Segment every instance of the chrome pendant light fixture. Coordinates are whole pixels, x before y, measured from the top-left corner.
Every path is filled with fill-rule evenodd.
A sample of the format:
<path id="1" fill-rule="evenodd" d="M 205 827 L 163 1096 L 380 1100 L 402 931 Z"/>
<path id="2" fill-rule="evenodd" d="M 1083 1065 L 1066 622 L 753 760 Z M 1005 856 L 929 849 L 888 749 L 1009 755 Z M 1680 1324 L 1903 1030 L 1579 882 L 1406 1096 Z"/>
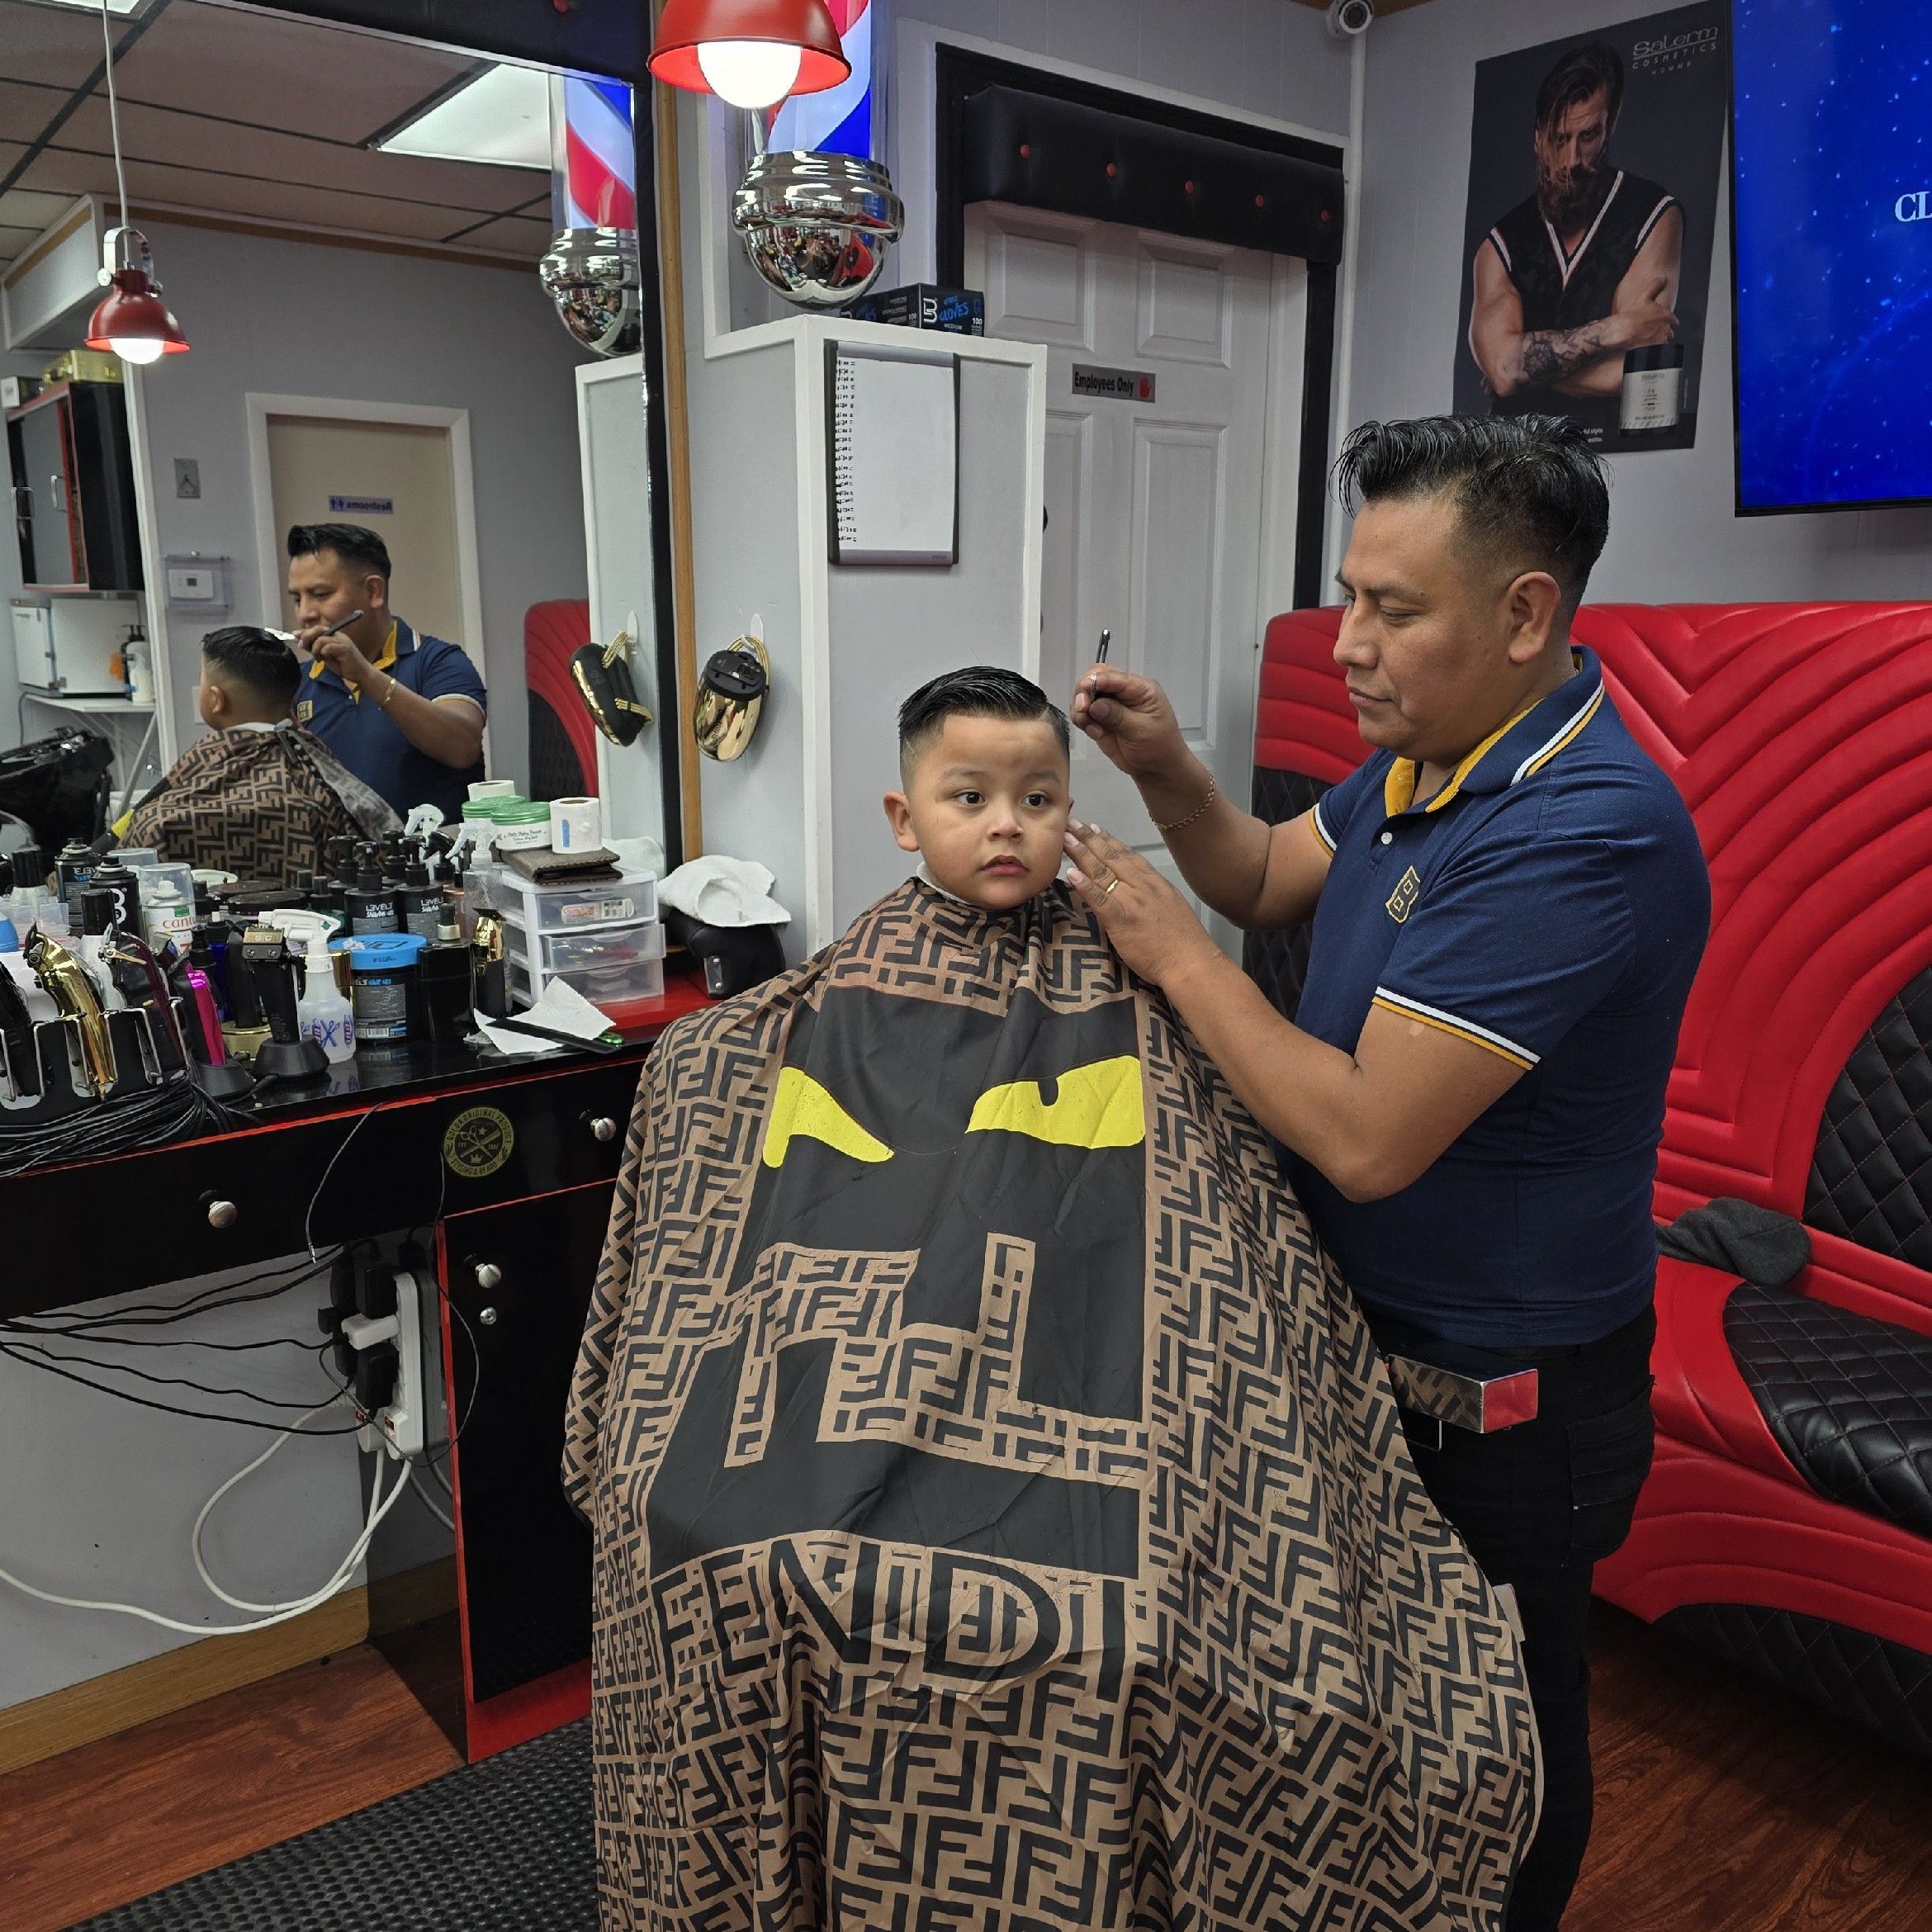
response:
<path id="1" fill-rule="evenodd" d="M 649 68 L 655 77 L 675 86 L 714 94 L 750 113 L 755 154 L 732 202 L 732 220 L 754 268 L 768 286 L 796 305 L 818 311 L 840 309 L 873 288 L 903 226 L 903 207 L 882 163 L 841 153 L 765 151 L 765 115 L 789 95 L 822 92 L 845 82 L 853 70 L 826 0 L 669 0 L 659 24 Z"/>

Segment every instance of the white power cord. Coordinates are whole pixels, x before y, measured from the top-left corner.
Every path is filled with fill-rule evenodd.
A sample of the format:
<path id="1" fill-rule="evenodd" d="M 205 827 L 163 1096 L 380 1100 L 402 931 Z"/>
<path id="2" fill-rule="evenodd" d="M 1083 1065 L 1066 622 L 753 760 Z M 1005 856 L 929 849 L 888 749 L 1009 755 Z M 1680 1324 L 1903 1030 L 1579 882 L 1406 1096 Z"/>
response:
<path id="1" fill-rule="evenodd" d="M 408 1465 L 385 1502 L 381 1499 L 380 1481 L 382 1465 L 379 1462 L 371 1485 L 370 1517 L 359 1538 L 325 1585 L 295 1603 L 261 1603 L 243 1599 L 225 1591 L 214 1579 L 205 1563 L 201 1537 L 206 1520 L 223 1497 L 278 1452 L 306 1421 L 344 1399 L 335 1395 L 302 1418 L 295 1428 L 277 1437 L 265 1451 L 218 1488 L 203 1505 L 194 1523 L 191 1541 L 193 1563 L 201 1580 L 211 1593 L 233 1608 L 274 1616 L 296 1613 L 315 1606 L 339 1591 L 364 1555 L 376 1528 L 400 1495 Z"/>
<path id="2" fill-rule="evenodd" d="M 209 1513 L 225 1494 L 271 1457 L 309 1421 L 343 1399 L 337 1395 L 305 1414 L 250 1464 L 222 1485 L 203 1507 L 195 1522 L 192 1541 L 194 1561 L 203 1583 L 218 1598 L 236 1608 L 267 1610 L 269 1613 L 248 1622 L 223 1626 L 186 1622 L 136 1605 L 110 1601 L 82 1599 L 40 1589 L 0 1568 L 0 1580 L 31 1598 L 59 1608 L 119 1613 L 194 1636 L 238 1634 L 268 1627 L 308 1612 L 339 1592 L 362 1560 L 377 1527 L 393 1508 L 413 1472 L 413 1461 L 405 1461 L 391 1490 L 385 1497 L 381 1489 L 381 1463 L 372 1480 L 368 1518 L 360 1535 L 326 1584 L 292 1604 L 255 1605 L 227 1593 L 213 1580 L 202 1560 L 200 1536 Z"/>

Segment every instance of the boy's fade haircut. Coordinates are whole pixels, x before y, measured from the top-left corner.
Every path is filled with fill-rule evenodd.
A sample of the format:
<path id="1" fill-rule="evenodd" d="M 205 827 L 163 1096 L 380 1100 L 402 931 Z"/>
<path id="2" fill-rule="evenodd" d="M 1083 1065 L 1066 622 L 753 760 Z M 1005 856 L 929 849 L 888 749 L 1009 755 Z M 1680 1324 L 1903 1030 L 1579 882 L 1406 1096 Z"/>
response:
<path id="1" fill-rule="evenodd" d="M 263 709 L 277 708 L 285 714 L 291 707 L 301 684 L 302 669 L 293 651 L 285 642 L 256 626 L 239 626 L 218 629 L 205 635 L 201 643 L 202 657 L 225 685 L 233 687 L 239 694 Z"/>
<path id="2" fill-rule="evenodd" d="M 944 674 L 919 688 L 902 703 L 897 718 L 902 779 L 908 778 L 919 757 L 949 717 L 1006 717 L 1020 721 L 1050 720 L 1064 755 L 1071 758 L 1071 732 L 1068 717 L 1037 684 L 1013 671 L 996 666 L 974 665 Z"/>

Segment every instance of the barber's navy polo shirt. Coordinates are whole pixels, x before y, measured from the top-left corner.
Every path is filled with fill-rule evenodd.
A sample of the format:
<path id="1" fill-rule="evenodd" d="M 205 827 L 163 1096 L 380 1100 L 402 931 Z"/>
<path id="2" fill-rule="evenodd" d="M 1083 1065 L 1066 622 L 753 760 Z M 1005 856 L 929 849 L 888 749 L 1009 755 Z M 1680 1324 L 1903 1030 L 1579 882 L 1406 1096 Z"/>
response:
<path id="1" fill-rule="evenodd" d="M 404 817 L 418 803 L 434 803 L 449 822 L 461 818 L 469 784 L 485 776 L 481 759 L 466 770 L 452 767 L 416 749 L 381 707 L 379 695 L 360 696 L 339 675 L 317 660 L 296 699 L 296 718 L 321 738 L 342 762 Z M 400 619 L 374 665 L 429 700 L 461 695 L 485 709 L 485 684 L 467 655 L 457 645 L 416 633 Z"/>
<path id="2" fill-rule="evenodd" d="M 1681 1017 L 1709 928 L 1709 880 L 1692 820 L 1673 784 L 1633 741 L 1603 689 L 1596 658 L 1579 651 L 1576 675 L 1470 754 L 1434 798 L 1415 804 L 1415 765 L 1383 751 L 1321 798 L 1309 822 L 1333 855 L 1318 908 L 1298 1025 L 1332 1045 L 1353 1052 L 1372 1004 L 1472 1043 L 1522 1070 L 1522 1077 L 1471 1125 L 1415 1183 L 1379 1202 L 1350 1203 L 1306 1162 L 1290 1156 L 1291 1175 L 1310 1217 L 1365 1309 L 1454 1341 L 1497 1347 L 1576 1345 L 1608 1334 L 1641 1312 L 1653 1293 L 1656 1248 L 1651 1198 L 1665 1091 Z"/>

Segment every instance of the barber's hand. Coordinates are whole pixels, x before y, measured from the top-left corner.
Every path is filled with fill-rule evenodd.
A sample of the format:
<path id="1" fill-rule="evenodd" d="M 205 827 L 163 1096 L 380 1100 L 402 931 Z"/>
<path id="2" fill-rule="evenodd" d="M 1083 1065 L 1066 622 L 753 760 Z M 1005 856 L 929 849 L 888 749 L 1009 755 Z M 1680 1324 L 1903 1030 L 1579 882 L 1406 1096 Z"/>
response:
<path id="1" fill-rule="evenodd" d="M 1115 666 L 1096 664 L 1078 680 L 1073 701 L 1072 720 L 1117 768 L 1135 781 L 1159 780 L 1186 765 L 1189 755 L 1171 704 L 1159 684 Z"/>
<path id="2" fill-rule="evenodd" d="M 1125 964 L 1144 979 L 1164 987 L 1170 976 L 1190 963 L 1218 949 L 1182 896 L 1140 855 L 1097 826 L 1072 821 L 1063 842 L 1075 868 L 1068 880 L 1077 897 L 1097 915 L 1109 940 Z"/>
<path id="3" fill-rule="evenodd" d="M 334 670 L 347 682 L 362 689 L 374 672 L 374 667 L 345 632 L 305 642 L 304 646 L 315 660 Z"/>

